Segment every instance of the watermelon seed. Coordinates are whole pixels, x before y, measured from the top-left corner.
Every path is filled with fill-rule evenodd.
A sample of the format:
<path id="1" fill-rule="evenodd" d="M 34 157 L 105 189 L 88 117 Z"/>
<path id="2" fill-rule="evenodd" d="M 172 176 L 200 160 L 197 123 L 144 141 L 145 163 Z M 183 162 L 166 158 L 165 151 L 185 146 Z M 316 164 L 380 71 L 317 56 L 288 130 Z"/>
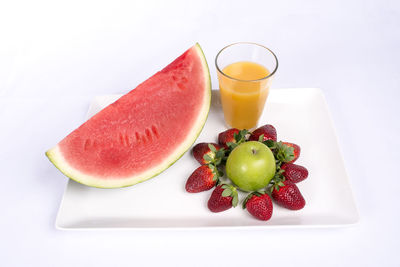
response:
<path id="1" fill-rule="evenodd" d="M 141 138 L 141 139 L 145 145 L 147 143 L 146 136 L 146 135 L 141 136 L 140 134 Z"/>
<path id="2" fill-rule="evenodd" d="M 123 146 L 124 144 L 124 139 L 122 133 L 119 133 L 119 136 L 120 142 Z"/>
<path id="3" fill-rule="evenodd" d="M 156 126 L 152 125 L 151 128 L 154 135 L 158 138 L 159 138 L 159 134 Z"/>
<path id="4" fill-rule="evenodd" d="M 140 136 L 138 132 L 135 132 L 135 136 L 138 143 L 141 141 Z"/>
<path id="5" fill-rule="evenodd" d="M 125 133 L 125 137 L 126 145 L 129 146 L 130 146 L 130 139 L 128 135 L 126 134 Z"/>
<path id="6" fill-rule="evenodd" d="M 86 139 L 84 145 L 84 150 L 88 150 L 91 145 L 91 140 L 90 139 Z"/>
<path id="7" fill-rule="evenodd" d="M 152 141 L 152 138 L 150 130 L 147 128 L 145 129 L 145 133 L 149 141 Z"/>
<path id="8" fill-rule="evenodd" d="M 184 90 L 186 89 L 186 86 L 182 83 L 177 83 L 177 87 L 178 85 L 179 89 Z"/>

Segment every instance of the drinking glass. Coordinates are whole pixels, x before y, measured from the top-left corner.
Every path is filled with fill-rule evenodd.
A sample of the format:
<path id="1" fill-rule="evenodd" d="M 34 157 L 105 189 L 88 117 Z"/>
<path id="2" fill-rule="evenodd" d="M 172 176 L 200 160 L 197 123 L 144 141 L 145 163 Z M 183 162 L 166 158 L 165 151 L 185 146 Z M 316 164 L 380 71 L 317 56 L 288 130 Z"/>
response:
<path id="1" fill-rule="evenodd" d="M 263 111 L 269 92 L 271 81 L 278 68 L 278 61 L 276 55 L 268 48 L 259 44 L 247 42 L 242 42 L 229 45 L 223 48 L 217 55 L 215 61 L 219 83 L 220 94 L 225 121 L 228 127 L 251 130 L 257 127 L 259 119 Z"/>

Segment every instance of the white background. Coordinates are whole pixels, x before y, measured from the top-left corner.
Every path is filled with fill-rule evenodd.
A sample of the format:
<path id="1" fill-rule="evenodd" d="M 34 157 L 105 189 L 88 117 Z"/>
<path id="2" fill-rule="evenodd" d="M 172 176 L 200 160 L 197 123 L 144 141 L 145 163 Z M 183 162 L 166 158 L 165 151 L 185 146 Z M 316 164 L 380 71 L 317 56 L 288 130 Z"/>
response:
<path id="1" fill-rule="evenodd" d="M 399 266 L 400 224 L 399 207 L 400 177 L 398 169 L 400 145 L 399 101 L 400 61 L 400 4 L 396 1 L 154 1 L 120 1 L 79 1 L 0 1 L 0 266 L 137 266 L 154 265 L 183 266 L 275 266 Z M 43 153 L 83 121 L 90 101 L 96 95 L 126 92 L 167 64 L 196 42 L 201 44 L 209 63 L 214 89 L 217 83 L 213 61 L 218 49 L 235 41 L 254 41 L 270 47 L 278 55 L 280 66 L 272 87 L 320 87 L 324 91 L 335 125 L 361 219 L 358 225 L 344 228 L 320 229 L 223 230 L 93 231 L 65 232 L 54 229 L 55 218 L 67 180 L 47 160 Z"/>

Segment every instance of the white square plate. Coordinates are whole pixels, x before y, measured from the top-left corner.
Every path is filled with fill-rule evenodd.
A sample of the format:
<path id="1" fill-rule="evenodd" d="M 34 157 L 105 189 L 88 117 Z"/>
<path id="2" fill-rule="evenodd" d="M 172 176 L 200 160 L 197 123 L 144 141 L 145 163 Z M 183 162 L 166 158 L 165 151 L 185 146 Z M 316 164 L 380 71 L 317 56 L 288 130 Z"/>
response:
<path id="1" fill-rule="evenodd" d="M 195 194 L 187 193 L 184 188 L 187 178 L 199 165 L 188 150 L 173 166 L 154 178 L 134 186 L 118 189 L 101 189 L 84 186 L 69 179 L 56 221 L 57 229 L 122 228 L 178 228 L 223 227 L 271 227 L 290 226 L 294 227 L 305 226 L 337 226 L 355 224 L 359 218 L 332 123 L 323 94 L 319 89 L 304 89 L 289 89 L 271 90 L 260 124 L 272 124 L 276 127 L 279 140 L 297 143 L 301 146 L 301 155 L 296 163 L 308 167 L 309 177 L 298 185 L 307 203 L 301 211 L 291 211 L 274 205 L 273 217 L 267 222 L 260 221 L 252 217 L 239 206 L 221 213 L 213 213 L 208 210 L 207 202 L 212 190 Z M 225 130 L 222 111 L 220 105 L 218 91 L 213 91 L 211 109 L 203 130 L 196 142 L 216 142 L 218 133 Z M 88 112 L 88 118 L 117 99 L 120 96 L 96 96 Z"/>

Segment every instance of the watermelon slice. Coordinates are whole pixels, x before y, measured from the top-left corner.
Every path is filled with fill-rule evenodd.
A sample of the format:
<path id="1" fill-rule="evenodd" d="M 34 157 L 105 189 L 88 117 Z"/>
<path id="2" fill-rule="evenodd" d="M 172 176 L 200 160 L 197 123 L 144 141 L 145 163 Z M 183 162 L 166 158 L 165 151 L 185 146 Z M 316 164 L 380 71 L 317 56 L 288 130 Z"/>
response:
<path id="1" fill-rule="evenodd" d="M 53 148 L 46 152 L 47 157 L 60 171 L 70 178 L 80 183 L 90 186 L 104 188 L 115 188 L 133 185 L 151 178 L 162 172 L 182 156 L 190 147 L 201 132 L 209 112 L 211 99 L 211 85 L 209 71 L 206 60 L 200 46 L 196 44 L 162 70 L 99 112 L 63 139 Z"/>

